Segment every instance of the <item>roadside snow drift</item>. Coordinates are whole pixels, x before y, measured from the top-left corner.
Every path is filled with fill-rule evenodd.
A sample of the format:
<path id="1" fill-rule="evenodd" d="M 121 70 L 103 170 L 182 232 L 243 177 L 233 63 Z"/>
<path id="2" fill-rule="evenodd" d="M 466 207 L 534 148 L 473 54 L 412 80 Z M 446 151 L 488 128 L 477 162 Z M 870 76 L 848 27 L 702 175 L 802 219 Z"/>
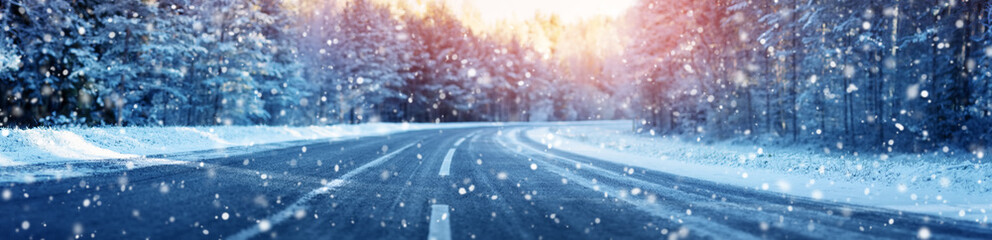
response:
<path id="1" fill-rule="evenodd" d="M 552 148 L 639 168 L 648 169 L 758 190 L 769 191 L 833 202 L 875 206 L 905 211 L 925 213 L 979 222 L 988 224 L 992 203 L 992 165 L 972 155 L 925 154 L 859 155 L 818 152 L 812 148 L 751 145 L 723 142 L 705 144 L 664 137 L 633 134 L 629 122 L 625 124 L 616 123 L 593 126 L 544 127 L 525 131 L 526 137 Z"/>
<path id="2" fill-rule="evenodd" d="M 287 142 L 325 140 L 386 135 L 405 131 L 502 125 L 495 123 L 456 123 L 452 124 L 406 123 L 369 123 L 371 124 L 297 127 L 255 126 L 175 127 L 76 127 L 66 128 L 0 129 L 0 182 L 32 182 L 41 179 L 81 176 L 102 170 L 84 165 L 107 164 L 128 168 L 181 163 L 185 160 L 198 160 L 203 154 L 185 159 L 181 156 L 170 156 L 166 159 L 161 157 L 153 158 L 147 156 L 158 155 L 181 155 L 199 151 L 224 149 L 235 147 L 251 147 L 234 150 L 226 149 L 223 154 L 230 154 L 260 151 L 292 145 Z M 258 146 L 266 144 L 275 144 L 275 146 Z M 274 143 L 287 143 L 282 145 Z"/>

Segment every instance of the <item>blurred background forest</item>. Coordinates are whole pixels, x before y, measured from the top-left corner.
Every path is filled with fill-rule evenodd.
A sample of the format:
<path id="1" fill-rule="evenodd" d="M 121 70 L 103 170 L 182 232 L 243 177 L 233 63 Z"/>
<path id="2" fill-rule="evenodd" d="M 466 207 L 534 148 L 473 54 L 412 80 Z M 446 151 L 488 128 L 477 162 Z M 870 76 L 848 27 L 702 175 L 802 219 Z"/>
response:
<path id="1" fill-rule="evenodd" d="M 636 131 L 711 140 L 750 139 L 788 143 L 817 143 L 829 149 L 920 152 L 965 149 L 981 158 L 992 137 L 992 31 L 992 3 L 974 0 L 715 0 L 711 1 L 637 0 L 623 15 L 566 21 L 553 14 L 538 14 L 523 21 L 483 22 L 470 4 L 453 5 L 431 1 L 204 0 L 6 0 L 0 6 L 0 127 L 48 126 L 303 125 L 375 122 L 543 121 L 633 119 Z"/>

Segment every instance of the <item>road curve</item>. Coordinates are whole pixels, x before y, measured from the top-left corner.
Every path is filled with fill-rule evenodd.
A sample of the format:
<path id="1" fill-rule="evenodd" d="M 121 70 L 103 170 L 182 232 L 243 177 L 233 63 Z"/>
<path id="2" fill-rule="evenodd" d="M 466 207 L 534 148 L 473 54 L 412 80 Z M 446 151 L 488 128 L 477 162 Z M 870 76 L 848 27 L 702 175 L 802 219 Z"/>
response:
<path id="1" fill-rule="evenodd" d="M 992 227 L 972 222 L 854 205 L 829 203 L 802 197 L 765 192 L 642 169 L 547 148 L 522 136 L 527 127 L 477 128 L 420 131 L 319 143 L 228 157 L 203 159 L 182 164 L 148 167 L 89 176 L 31 183 L 5 183 L 0 189 L 11 192 L 11 197 L 0 202 L 0 239 L 437 239 L 639 239 L 680 238 L 757 239 L 828 238 L 833 239 L 916 238 L 923 228 L 934 238 L 992 239 Z"/>

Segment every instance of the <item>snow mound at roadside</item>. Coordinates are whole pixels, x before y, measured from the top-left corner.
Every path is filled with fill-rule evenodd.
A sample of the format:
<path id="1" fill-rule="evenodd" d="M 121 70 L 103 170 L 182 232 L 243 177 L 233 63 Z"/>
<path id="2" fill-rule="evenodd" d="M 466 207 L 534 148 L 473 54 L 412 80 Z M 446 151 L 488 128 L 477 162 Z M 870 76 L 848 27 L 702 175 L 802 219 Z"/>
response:
<path id="1" fill-rule="evenodd" d="M 631 132 L 629 124 L 604 124 L 596 126 L 579 126 L 540 128 L 530 130 L 525 133 L 528 138 L 557 149 L 640 168 L 649 169 L 758 190 L 782 193 L 834 202 L 868 205 L 913 212 L 919 212 L 979 222 L 988 223 L 992 208 L 992 166 L 987 162 L 976 162 L 965 158 L 940 155 L 893 154 L 879 157 L 826 154 L 811 149 L 776 146 L 747 145 L 724 142 L 705 144 L 655 136 L 638 135 Z"/>
<path id="2" fill-rule="evenodd" d="M 90 127 L 10 129 L 4 128 L 0 132 L 0 166 L 15 166 L 112 159 L 135 159 L 150 155 L 168 154 L 294 141 L 378 136 L 407 131 L 418 130 L 488 126 L 497 125 L 493 123 L 429 124 L 391 123 L 369 123 L 371 124 L 324 126 L 292 127 L 280 126 L 227 126 L 205 127 Z"/>

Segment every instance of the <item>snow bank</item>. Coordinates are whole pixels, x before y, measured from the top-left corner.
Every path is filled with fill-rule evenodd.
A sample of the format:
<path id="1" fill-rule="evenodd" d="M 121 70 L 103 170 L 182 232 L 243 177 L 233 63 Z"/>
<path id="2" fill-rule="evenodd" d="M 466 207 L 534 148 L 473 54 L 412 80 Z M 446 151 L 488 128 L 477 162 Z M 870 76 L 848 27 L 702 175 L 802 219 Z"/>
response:
<path id="1" fill-rule="evenodd" d="M 197 127 L 125 127 L 2 129 L 0 133 L 0 166 L 12 166 L 43 163 L 90 160 L 139 158 L 150 155 L 169 154 L 243 146 L 250 146 L 291 141 L 347 138 L 386 135 L 404 131 L 485 126 L 494 126 L 494 123 L 426 124 L 392 123 L 371 123 L 373 124 L 299 127 L 243 126 Z"/>
<path id="2" fill-rule="evenodd" d="M 530 130 L 525 133 L 527 137 L 557 149 L 632 166 L 765 191 L 770 191 L 835 202 L 875 206 L 904 211 L 926 213 L 984 223 L 988 223 L 992 204 L 992 166 L 971 155 L 959 157 L 944 155 L 893 155 L 859 156 L 825 153 L 812 149 L 769 146 L 752 146 L 723 142 L 709 145 L 670 138 L 632 134 L 630 123 L 615 122 L 595 126 L 546 127 Z"/>
<path id="3" fill-rule="evenodd" d="M 222 157 L 231 154 L 261 151 L 288 146 L 297 141 L 311 141 L 386 135 L 401 132 L 417 130 L 458 128 L 503 125 L 495 123 L 412 124 L 406 123 L 369 123 L 371 124 L 302 127 L 246 126 L 184 127 L 98 127 L 94 128 L 80 127 L 64 128 L 0 129 L 0 182 L 31 182 L 41 179 L 59 179 L 65 177 L 82 176 L 94 173 L 166 164 L 179 164 L 186 160 L 195 160 L 212 157 Z M 167 159 L 148 155 L 169 155 Z M 200 151 L 221 150 L 214 153 Z M 232 151 L 231 147 L 243 147 Z"/>

